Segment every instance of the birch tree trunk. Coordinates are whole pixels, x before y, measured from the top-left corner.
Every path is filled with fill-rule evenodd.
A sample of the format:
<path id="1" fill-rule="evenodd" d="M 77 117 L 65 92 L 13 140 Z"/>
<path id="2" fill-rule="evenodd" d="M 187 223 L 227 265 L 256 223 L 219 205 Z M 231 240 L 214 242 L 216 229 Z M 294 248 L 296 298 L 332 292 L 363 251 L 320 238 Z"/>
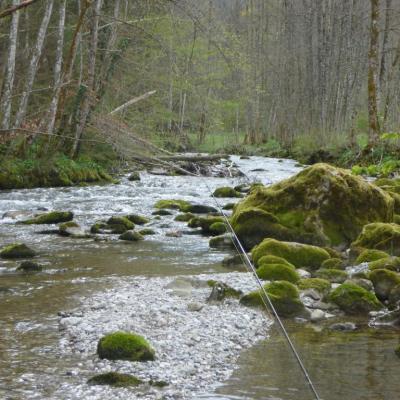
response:
<path id="1" fill-rule="evenodd" d="M 98 32 L 100 12 L 102 4 L 102 0 L 96 0 L 91 18 L 90 37 L 88 60 L 88 73 L 85 91 L 84 91 L 80 113 L 80 117 L 75 130 L 75 138 L 71 152 L 71 157 L 76 157 L 79 152 L 82 136 L 88 120 L 91 109 L 95 102 L 96 88 L 96 60 L 98 41 Z"/>
<path id="2" fill-rule="evenodd" d="M 20 12 L 17 11 L 12 14 L 11 24 L 10 28 L 8 57 L 5 75 L 4 79 L 3 92 L 0 101 L 0 112 L 2 115 L 1 125 L 1 129 L 10 129 L 10 123 L 12 103 L 12 95 L 14 83 L 15 73 L 15 67 L 16 55 L 18 32 L 19 16 Z M 13 6 L 19 5 L 19 0 L 13 0 Z"/>
<path id="3" fill-rule="evenodd" d="M 39 62 L 42 52 L 45 38 L 52 11 L 54 0 L 47 0 L 44 14 L 39 30 L 36 43 L 32 54 L 30 64 L 27 73 L 27 77 L 25 85 L 22 94 L 18 110 L 15 121 L 14 126 L 16 128 L 20 127 L 24 120 L 26 115 L 29 97 L 33 86 L 37 71 Z"/>

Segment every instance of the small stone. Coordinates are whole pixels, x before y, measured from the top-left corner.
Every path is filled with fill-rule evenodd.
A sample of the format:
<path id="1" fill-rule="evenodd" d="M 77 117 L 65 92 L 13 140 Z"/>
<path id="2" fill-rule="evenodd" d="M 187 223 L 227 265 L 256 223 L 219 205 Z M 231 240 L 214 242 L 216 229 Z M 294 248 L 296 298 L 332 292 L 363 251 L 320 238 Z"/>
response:
<path id="1" fill-rule="evenodd" d="M 325 319 L 325 312 L 319 309 L 312 310 L 310 318 L 311 322 L 315 322 L 313 323 L 319 322 Z"/>
<path id="2" fill-rule="evenodd" d="M 189 311 L 193 312 L 197 312 L 203 309 L 204 305 L 200 303 L 196 302 L 191 302 L 193 303 L 189 303 L 187 307 Z"/>
<path id="3" fill-rule="evenodd" d="M 333 324 L 328 328 L 335 331 L 338 331 L 347 332 L 356 330 L 357 328 L 356 324 L 355 324 L 351 322 L 345 322 L 341 323 L 337 323 Z"/>

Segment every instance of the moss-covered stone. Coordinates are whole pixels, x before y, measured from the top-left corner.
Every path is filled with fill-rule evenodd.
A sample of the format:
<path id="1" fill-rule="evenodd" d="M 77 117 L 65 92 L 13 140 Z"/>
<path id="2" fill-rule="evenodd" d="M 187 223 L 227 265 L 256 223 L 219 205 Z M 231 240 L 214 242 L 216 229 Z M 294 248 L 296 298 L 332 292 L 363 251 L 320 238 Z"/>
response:
<path id="1" fill-rule="evenodd" d="M 136 214 L 130 214 L 125 217 L 130 221 L 136 225 L 143 225 L 151 221 L 147 218 L 143 216 Z"/>
<path id="2" fill-rule="evenodd" d="M 109 373 L 100 374 L 91 378 L 86 382 L 90 385 L 106 385 L 114 387 L 126 387 L 137 386 L 143 383 L 140 379 L 132 375 L 127 374 L 123 374 L 115 372 L 107 372 Z"/>
<path id="3" fill-rule="evenodd" d="M 73 213 L 69 211 L 65 212 L 61 211 L 54 211 L 42 214 L 41 214 L 31 219 L 26 220 L 21 222 L 21 223 L 26 224 L 54 224 L 71 221 L 73 218 Z"/>
<path id="4" fill-rule="evenodd" d="M 11 244 L 4 247 L 0 250 L 0 258 L 7 259 L 29 258 L 35 257 L 36 253 L 36 252 L 23 243 L 13 243 L 15 244 Z"/>
<path id="5" fill-rule="evenodd" d="M 315 246 L 291 242 L 281 242 L 274 239 L 266 239 L 252 250 L 252 255 L 255 265 L 258 266 L 260 258 L 267 255 L 274 255 L 285 259 L 296 267 L 299 268 L 317 269 L 326 260 L 330 258 L 329 254 L 323 249 Z"/>
<path id="6" fill-rule="evenodd" d="M 371 311 L 381 309 L 382 305 L 374 294 L 357 285 L 349 283 L 344 283 L 334 290 L 332 292 L 329 296 L 330 301 L 336 304 L 347 314 L 366 314 Z"/>
<path id="7" fill-rule="evenodd" d="M 142 236 L 151 235 L 155 235 L 156 233 L 153 229 L 149 228 L 146 228 L 139 231 L 139 232 Z"/>
<path id="8" fill-rule="evenodd" d="M 139 172 L 135 171 L 136 172 L 131 173 L 128 178 L 129 181 L 139 181 L 141 180 Z"/>
<path id="9" fill-rule="evenodd" d="M 323 249 L 327 251 L 331 258 L 343 259 L 343 257 L 342 253 L 337 250 L 330 247 L 324 246 Z"/>
<path id="10" fill-rule="evenodd" d="M 69 235 L 67 231 L 70 228 L 79 228 L 80 226 L 76 222 L 72 221 L 67 221 L 69 222 L 61 223 L 59 226 L 59 231 L 60 235 L 67 236 Z"/>
<path id="11" fill-rule="evenodd" d="M 97 352 L 101 359 L 136 361 L 150 361 L 155 359 L 155 353 L 146 339 L 139 335 L 133 333 L 121 332 L 115 332 L 105 336 L 98 341 Z"/>
<path id="12" fill-rule="evenodd" d="M 211 228 L 212 225 L 216 226 L 218 226 L 213 224 L 221 223 L 224 224 L 224 218 L 219 216 L 208 216 L 206 217 L 197 217 L 193 218 L 189 221 L 188 226 L 191 228 L 200 228 L 202 229 L 202 233 L 206 235 L 210 235 L 215 234 Z"/>
<path id="13" fill-rule="evenodd" d="M 138 232 L 130 230 L 125 232 L 119 236 L 119 239 L 125 241 L 139 241 L 144 240 L 144 239 L 143 235 Z"/>
<path id="14" fill-rule="evenodd" d="M 226 231 L 227 233 L 227 228 L 224 222 L 216 222 L 212 224 L 211 224 L 209 228 L 210 233 L 213 235 L 220 235 L 225 233 Z"/>
<path id="15" fill-rule="evenodd" d="M 218 210 L 214 207 L 206 205 L 200 204 L 193 204 L 189 203 L 189 204 L 183 207 L 182 206 L 182 211 L 189 213 L 198 214 L 206 214 L 218 212 Z"/>
<path id="16" fill-rule="evenodd" d="M 281 257 L 272 255 L 265 255 L 267 256 L 263 256 L 259 259 L 258 260 L 257 265 L 260 266 L 264 264 L 284 264 L 290 267 L 294 267 L 295 268 L 293 264 L 290 263 L 285 259 Z"/>
<path id="17" fill-rule="evenodd" d="M 243 293 L 242 291 L 234 288 L 230 286 L 223 282 L 212 280 L 207 280 L 207 285 L 212 288 L 218 287 L 218 292 L 222 292 L 217 295 L 221 298 L 218 300 L 221 300 L 226 297 L 228 297 L 239 298 Z"/>
<path id="18" fill-rule="evenodd" d="M 170 211 L 166 209 L 160 209 L 158 210 L 157 210 L 153 212 L 152 211 L 152 215 L 157 216 L 169 216 L 174 214 Z"/>
<path id="19" fill-rule="evenodd" d="M 127 230 L 131 230 L 134 229 L 135 225 L 128 218 L 124 217 L 121 217 L 115 216 L 108 219 L 107 224 L 108 228 L 111 229 L 112 233 L 117 234 L 121 234 L 127 231 Z"/>
<path id="20" fill-rule="evenodd" d="M 38 272 L 42 271 L 42 266 L 35 262 L 31 261 L 24 261 L 18 266 L 17 271 L 32 272 Z"/>
<path id="21" fill-rule="evenodd" d="M 321 268 L 324 269 L 332 269 L 341 270 L 345 269 L 345 264 L 342 259 L 336 258 L 331 258 L 326 260 L 321 264 Z"/>
<path id="22" fill-rule="evenodd" d="M 300 300 L 299 292 L 296 286 L 289 282 L 285 281 L 276 281 L 264 286 L 264 287 L 268 294 L 274 307 L 279 315 L 283 317 L 292 317 L 297 315 L 301 315 L 304 311 L 304 306 Z M 254 307 L 261 306 L 264 304 L 261 293 L 258 289 L 258 291 L 251 292 L 243 296 L 240 301 L 244 305 Z"/>
<path id="23" fill-rule="evenodd" d="M 374 290 L 377 297 L 381 300 L 387 300 L 389 297 L 390 291 L 396 286 L 400 284 L 400 276 L 398 273 L 385 269 L 376 269 L 369 273 L 369 278 L 372 282 L 374 286 Z"/>
<path id="24" fill-rule="evenodd" d="M 190 203 L 186 201 L 177 199 L 172 199 L 170 200 L 160 200 L 155 203 L 154 208 L 161 209 L 174 209 L 179 210 L 185 212 L 185 208 L 189 207 Z"/>
<path id="25" fill-rule="evenodd" d="M 374 249 L 384 251 L 392 255 L 400 256 L 400 225 L 393 223 L 372 223 L 365 226 L 356 240 L 352 243 L 351 247 L 354 249 Z"/>
<path id="26" fill-rule="evenodd" d="M 294 266 L 289 266 L 285 264 L 271 264 L 263 263 L 257 270 L 257 274 L 260 279 L 274 281 L 287 281 L 292 283 L 296 283 L 300 278 L 300 277 L 296 270 Z"/>
<path id="27" fill-rule="evenodd" d="M 372 271 L 378 269 L 386 269 L 394 271 L 400 271 L 400 257 L 386 257 L 369 263 L 369 269 Z"/>
<path id="28" fill-rule="evenodd" d="M 195 217 L 195 215 L 191 213 L 184 213 L 182 214 L 178 214 L 174 219 L 175 221 L 180 222 L 188 222 Z"/>
<path id="29" fill-rule="evenodd" d="M 328 294 L 331 288 L 331 284 L 328 280 L 319 278 L 304 278 L 306 279 L 301 279 L 297 282 L 297 286 L 298 286 L 300 290 L 304 290 L 313 289 L 324 295 Z"/>
<path id="30" fill-rule="evenodd" d="M 102 231 L 107 229 L 108 227 L 107 223 L 106 223 L 102 221 L 98 221 L 92 225 L 90 229 L 90 232 L 94 234 L 101 233 Z"/>
<path id="31" fill-rule="evenodd" d="M 210 239 L 209 244 L 210 248 L 227 249 L 233 249 L 234 247 L 232 236 L 231 234 L 224 234 L 222 235 L 216 236 Z"/>
<path id="32" fill-rule="evenodd" d="M 374 250 L 366 249 L 360 253 L 355 262 L 357 265 L 362 263 L 364 262 L 368 262 L 375 261 L 380 259 L 389 257 L 390 256 L 386 253 L 382 251 L 378 250 Z"/>
<path id="33" fill-rule="evenodd" d="M 324 279 L 329 281 L 333 283 L 342 283 L 346 280 L 348 276 L 346 272 L 342 270 L 334 269 L 326 269 L 322 268 L 317 271 L 316 270 L 315 276 L 318 278 Z"/>
<path id="34" fill-rule="evenodd" d="M 213 196 L 219 198 L 233 198 L 242 197 L 242 194 L 231 187 L 221 187 L 219 188 L 218 188 L 214 191 Z"/>
<path id="35" fill-rule="evenodd" d="M 281 240 L 294 240 L 304 243 L 328 246 L 346 246 L 357 237 L 364 225 L 375 221 L 388 222 L 393 222 L 394 200 L 383 190 L 361 178 L 353 175 L 348 171 L 325 164 L 315 164 L 291 178 L 271 186 L 252 189 L 249 195 L 235 207 L 232 219 L 232 224 L 241 241 L 249 248 L 256 244 L 266 237 L 275 238 Z M 259 214 L 249 212 L 249 210 L 261 210 L 267 213 L 270 217 L 263 222 L 259 221 Z M 259 234 L 260 229 L 266 236 Z"/>

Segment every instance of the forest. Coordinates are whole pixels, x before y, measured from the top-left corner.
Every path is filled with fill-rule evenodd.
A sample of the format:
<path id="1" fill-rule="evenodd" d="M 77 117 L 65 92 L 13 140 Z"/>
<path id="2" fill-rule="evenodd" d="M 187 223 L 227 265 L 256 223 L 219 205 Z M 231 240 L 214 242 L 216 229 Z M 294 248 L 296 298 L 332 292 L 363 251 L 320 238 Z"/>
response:
<path id="1" fill-rule="evenodd" d="M 165 149 L 294 156 L 305 161 L 334 161 L 348 166 L 357 158 L 364 167 L 370 164 L 369 173 L 397 169 L 396 157 L 399 122 L 398 116 L 400 39 L 398 29 L 400 2 L 393 0 L 314 1 L 310 0 L 259 0 L 83 1 L 16 1 L 3 1 L 0 17 L 1 78 L 1 99 L 0 103 L 2 158 L 7 161 L 11 158 L 28 159 L 30 163 L 51 164 L 62 158 L 75 160 L 82 156 L 111 168 L 107 160 L 128 158 L 126 142 L 131 152 L 139 151 L 133 142 L 135 137 L 143 138 Z"/>

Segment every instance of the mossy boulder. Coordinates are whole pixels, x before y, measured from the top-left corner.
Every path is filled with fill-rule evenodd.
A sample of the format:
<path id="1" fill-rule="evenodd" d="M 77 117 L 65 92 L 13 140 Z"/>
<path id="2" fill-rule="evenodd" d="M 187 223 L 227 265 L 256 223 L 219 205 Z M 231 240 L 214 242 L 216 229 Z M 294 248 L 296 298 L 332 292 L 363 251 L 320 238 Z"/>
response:
<path id="1" fill-rule="evenodd" d="M 7 259 L 29 258 L 36 256 L 36 252 L 23 243 L 13 243 L 15 244 L 11 244 L 4 247 L 0 250 L 0 258 Z"/>
<path id="2" fill-rule="evenodd" d="M 116 360 L 139 361 L 150 361 L 155 359 L 155 353 L 146 339 L 139 335 L 133 333 L 121 332 L 115 332 L 105 336 L 98 341 L 97 352 L 101 359 Z"/>
<path id="3" fill-rule="evenodd" d="M 242 194 L 231 187 L 219 187 L 213 192 L 213 196 L 219 198 L 233 198 L 242 197 Z"/>
<path id="4" fill-rule="evenodd" d="M 180 222 L 188 222 L 196 216 L 192 213 L 184 213 L 182 214 L 178 214 L 174 219 L 175 221 Z"/>
<path id="5" fill-rule="evenodd" d="M 193 228 L 200 228 L 202 229 L 202 233 L 206 235 L 211 235 L 213 234 L 213 230 L 211 228 L 212 225 L 217 226 L 213 224 L 221 223 L 224 224 L 224 218 L 219 216 L 208 216 L 206 217 L 196 217 L 191 219 L 188 224 L 188 227 Z"/>
<path id="6" fill-rule="evenodd" d="M 133 172 L 129 175 L 128 180 L 129 181 L 139 181 L 141 180 L 139 172 L 135 171 L 136 172 Z"/>
<path id="7" fill-rule="evenodd" d="M 399 272 L 400 270 L 400 257 L 386 257 L 369 263 L 369 269 L 372 271 L 378 269 L 386 269 Z"/>
<path id="8" fill-rule="evenodd" d="M 227 228 L 224 222 L 216 222 L 212 224 L 211 224 L 209 228 L 210 233 L 213 235 L 219 235 L 223 234 L 227 232 Z"/>
<path id="9" fill-rule="evenodd" d="M 126 218 L 133 223 L 137 225 L 143 225 L 151 221 L 147 218 L 143 216 L 136 214 L 128 214 L 130 215 L 126 215 Z"/>
<path id="10" fill-rule="evenodd" d="M 348 277 L 347 273 L 345 271 L 337 269 L 328 269 L 322 268 L 317 271 L 316 270 L 315 276 L 318 278 L 324 279 L 329 281 L 333 283 L 343 283 Z"/>
<path id="11" fill-rule="evenodd" d="M 59 234 L 63 236 L 69 236 L 70 234 L 69 232 L 70 228 L 80 228 L 79 224 L 73 221 L 70 221 L 62 223 L 59 226 Z"/>
<path id="12" fill-rule="evenodd" d="M 342 259 L 336 258 L 331 258 L 326 260 L 321 264 L 321 268 L 324 269 L 332 269 L 341 270 L 345 269 L 345 264 Z"/>
<path id="13" fill-rule="evenodd" d="M 133 222 L 131 222 L 128 218 L 124 217 L 113 216 L 107 220 L 107 225 L 109 229 L 111 229 L 112 233 L 119 234 L 121 234 L 129 230 L 133 230 L 135 226 Z"/>
<path id="14" fill-rule="evenodd" d="M 283 317 L 291 317 L 301 315 L 304 311 L 304 306 L 300 299 L 297 287 L 291 283 L 286 281 L 275 281 L 264 286 L 264 287 L 268 294 L 274 307 L 279 315 Z M 240 300 L 241 304 L 248 306 L 261 306 L 264 304 L 260 290 L 245 294 Z"/>
<path id="15" fill-rule="evenodd" d="M 216 236 L 214 237 L 209 240 L 209 245 L 211 248 L 224 249 L 231 249 L 235 248 L 233 243 L 233 239 L 231 234 L 227 233 L 222 235 Z"/>
<path id="16" fill-rule="evenodd" d="M 272 255 L 265 255 L 267 256 L 263 256 L 259 259 L 258 260 L 257 265 L 260 266 L 264 264 L 282 264 L 286 265 L 290 267 L 294 267 L 294 265 L 290 263 L 285 259 L 281 257 Z"/>
<path id="17" fill-rule="evenodd" d="M 173 213 L 167 209 L 161 209 L 157 210 L 153 212 L 152 211 L 152 215 L 157 216 L 168 216 L 173 215 Z"/>
<path id="18" fill-rule="evenodd" d="M 257 267 L 259 264 L 259 260 L 264 256 L 271 255 L 283 258 L 298 268 L 306 268 L 314 270 L 319 268 L 324 261 L 330 258 L 329 254 L 323 249 L 315 246 L 292 242 L 283 242 L 273 239 L 266 239 L 253 249 L 252 252 L 253 261 Z"/>
<path id="19" fill-rule="evenodd" d="M 119 236 L 119 239 L 125 241 L 139 241 L 144 240 L 144 239 L 143 235 L 138 232 L 130 230 L 125 232 Z"/>
<path id="20" fill-rule="evenodd" d="M 149 228 L 146 228 L 139 231 L 139 232 L 142 236 L 151 235 L 155 235 L 156 233 L 153 229 Z"/>
<path id="21" fill-rule="evenodd" d="M 277 281 L 287 281 L 293 283 L 299 282 L 300 277 L 296 270 L 294 266 L 289 266 L 285 264 L 273 264 L 263 263 L 256 271 L 259 278 L 264 280 Z"/>
<path id="22" fill-rule="evenodd" d="M 193 204 L 189 203 L 189 204 L 183 207 L 182 206 L 182 211 L 189 213 L 198 214 L 206 214 L 218 212 L 218 210 L 214 207 L 206 205 L 200 204 Z"/>
<path id="23" fill-rule="evenodd" d="M 74 215 L 72 212 L 68 211 L 65 212 L 61 211 L 51 211 L 53 212 L 44 213 L 37 216 L 31 219 L 26 220 L 21 222 L 21 223 L 26 224 L 56 224 L 70 221 L 72 220 Z"/>
<path id="24" fill-rule="evenodd" d="M 396 286 L 400 284 L 400 276 L 398 273 L 385 269 L 376 269 L 369 273 L 369 278 L 372 282 L 374 286 L 374 290 L 377 297 L 381 300 L 387 300 L 392 289 Z"/>
<path id="25" fill-rule="evenodd" d="M 353 315 L 362 314 L 366 314 L 372 311 L 381 309 L 382 305 L 374 294 L 359 286 L 351 283 L 344 283 L 331 292 L 329 296 L 330 301 L 336 304 L 347 314 Z"/>
<path id="26" fill-rule="evenodd" d="M 126 387 L 137 386 L 144 382 L 133 375 L 123 374 L 115 372 L 107 372 L 109 373 L 100 374 L 91 378 L 86 382 L 90 385 L 106 385 L 114 387 Z"/>
<path id="27" fill-rule="evenodd" d="M 380 259 L 389 257 L 389 254 L 379 250 L 375 250 L 367 249 L 363 251 L 362 251 L 359 255 L 355 261 L 355 264 L 360 264 L 364 262 L 368 262 L 375 261 Z"/>
<path id="28" fill-rule="evenodd" d="M 35 262 L 31 261 L 24 261 L 18 266 L 17 271 L 30 272 L 38 272 L 42 271 L 42 266 Z"/>
<path id="29" fill-rule="evenodd" d="M 100 233 L 107 229 L 108 227 L 107 223 L 103 221 L 97 221 L 91 226 L 90 231 L 90 232 L 94 234 Z"/>
<path id="30" fill-rule="evenodd" d="M 396 256 L 400 256 L 400 225 L 393 223 L 372 223 L 365 226 L 357 239 L 353 242 L 351 246 L 353 250 L 362 249 L 371 249 L 380 250 Z"/>
<path id="31" fill-rule="evenodd" d="M 161 209 L 172 209 L 179 210 L 185 212 L 185 209 L 190 206 L 190 203 L 186 201 L 177 199 L 172 199 L 170 200 L 160 200 L 155 203 L 154 208 Z"/>
<path id="32" fill-rule="evenodd" d="M 304 290 L 313 289 L 324 295 L 328 294 L 331 288 L 331 284 L 328 280 L 319 278 L 306 278 L 304 279 L 300 279 L 297 283 L 297 285 L 300 290 Z"/>
<path id="33" fill-rule="evenodd" d="M 235 207 L 232 219 L 232 225 L 241 241 L 249 249 L 266 237 L 290 241 L 294 240 L 321 246 L 334 246 L 347 247 L 358 235 L 364 225 L 374 222 L 393 222 L 394 201 L 391 196 L 376 186 L 359 177 L 353 175 L 348 171 L 325 164 L 315 164 L 293 177 L 271 186 L 252 189 L 249 195 Z M 260 220 L 261 210 L 267 213 L 262 221 Z"/>

